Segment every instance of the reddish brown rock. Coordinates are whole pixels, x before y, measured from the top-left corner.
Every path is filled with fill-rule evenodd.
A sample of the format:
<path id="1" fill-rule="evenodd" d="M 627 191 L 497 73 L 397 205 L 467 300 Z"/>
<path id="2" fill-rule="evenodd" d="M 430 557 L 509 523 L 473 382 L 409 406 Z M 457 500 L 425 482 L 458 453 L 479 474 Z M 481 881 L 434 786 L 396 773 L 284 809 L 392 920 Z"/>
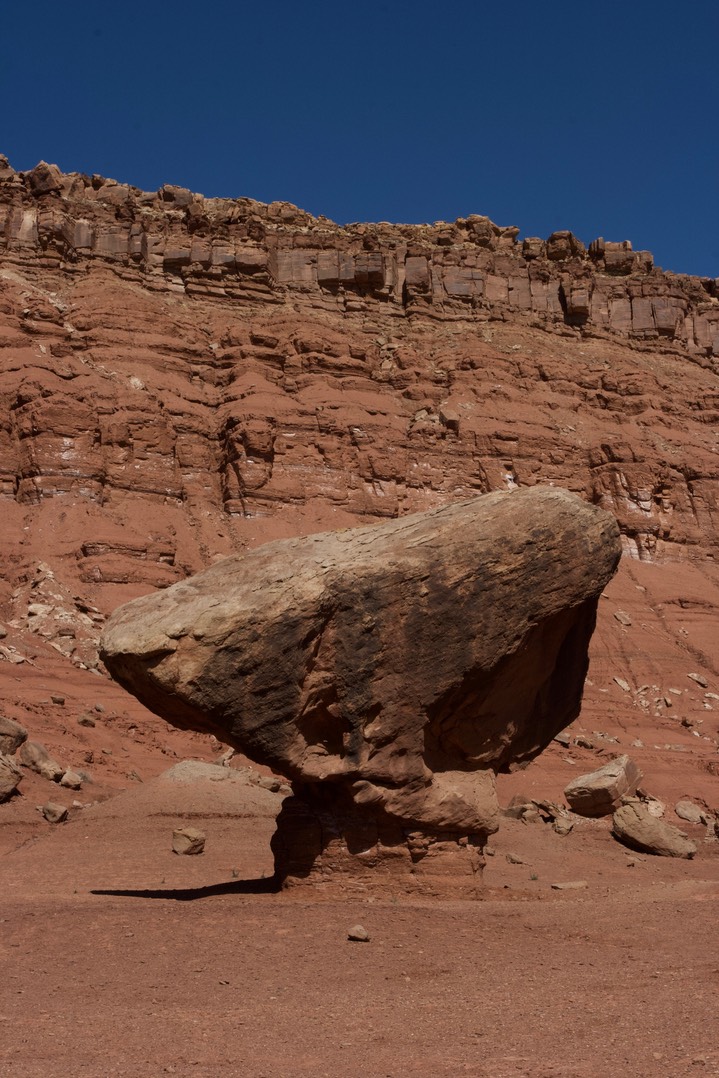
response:
<path id="1" fill-rule="evenodd" d="M 484 497 L 373 527 L 269 544 L 241 558 L 230 559 L 162 593 L 137 600 L 114 613 L 103 634 L 102 659 L 116 679 L 173 724 L 209 732 L 291 779 L 299 803 L 284 808 L 274 846 L 280 877 L 307 876 L 358 856 L 360 866 L 382 860 L 384 846 L 404 850 L 408 863 L 444 853 L 449 843 L 480 847 L 498 823 L 492 774 L 532 759 L 578 713 L 598 595 L 615 570 L 620 552 L 614 520 L 566 492 L 546 488 Z"/>

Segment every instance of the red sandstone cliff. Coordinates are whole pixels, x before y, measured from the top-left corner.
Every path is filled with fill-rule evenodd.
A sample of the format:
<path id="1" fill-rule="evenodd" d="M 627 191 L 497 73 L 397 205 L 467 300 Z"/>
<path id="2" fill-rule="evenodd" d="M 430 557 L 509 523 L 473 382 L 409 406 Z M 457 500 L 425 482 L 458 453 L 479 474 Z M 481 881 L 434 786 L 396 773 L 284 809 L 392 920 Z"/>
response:
<path id="1" fill-rule="evenodd" d="M 627 243 L 594 242 L 588 250 L 569 232 L 519 241 L 517 228 L 499 228 L 480 215 L 433 225 L 336 225 L 284 203 L 210 199 L 170 185 L 152 194 L 97 176 L 63 175 L 51 164 L 18 174 L 0 158 L 0 503 L 2 507 L 0 620 L 10 626 L 12 648 L 43 637 L 76 668 L 95 667 L 97 630 L 107 612 L 126 598 L 169 583 L 221 556 L 271 538 L 410 512 L 482 491 L 543 483 L 566 486 L 616 513 L 628 558 L 613 607 L 633 608 L 634 629 L 600 618 L 596 661 L 604 679 L 586 705 L 603 729 L 628 707 L 633 718 L 663 720 L 667 707 L 623 694 L 610 679 L 615 672 L 659 702 L 669 680 L 697 666 L 712 674 L 716 641 L 719 468 L 719 282 L 665 273 Z M 6 656 L 2 676 L 25 676 Z M 712 700 L 696 696 L 696 709 L 713 711 Z M 714 727 L 702 752 L 716 753 Z"/>

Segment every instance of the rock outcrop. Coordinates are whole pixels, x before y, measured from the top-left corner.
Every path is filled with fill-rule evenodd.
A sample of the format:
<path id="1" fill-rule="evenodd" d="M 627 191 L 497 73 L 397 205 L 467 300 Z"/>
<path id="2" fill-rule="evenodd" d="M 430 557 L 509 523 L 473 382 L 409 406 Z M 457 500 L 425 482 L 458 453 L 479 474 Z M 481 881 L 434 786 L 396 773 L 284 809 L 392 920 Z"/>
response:
<path id="1" fill-rule="evenodd" d="M 533 236 L 520 241 L 518 227 L 500 227 L 481 214 L 428 225 L 357 224 L 340 227 L 324 217 L 316 218 L 288 203 L 263 204 L 247 198 L 213 199 L 170 184 L 152 193 L 96 175 L 64 174 L 44 161 L 27 173 L 17 173 L 0 157 L 0 239 L 10 256 L 35 251 L 48 266 L 81 271 L 88 262 L 99 261 L 128 277 L 166 288 L 167 277 L 176 291 L 224 299 L 276 299 L 295 291 L 330 309 L 363 311 L 375 303 L 436 318 L 511 313 L 550 325 L 562 325 L 646 340 L 671 341 L 702 357 L 719 356 L 718 281 L 666 274 L 654 268 L 650 252 L 634 252 L 630 242 L 593 241 L 588 248 L 569 231 L 557 231 L 545 240 Z"/>
<path id="2" fill-rule="evenodd" d="M 242 557 L 232 558 L 161 593 L 138 599 L 114 612 L 102 637 L 102 658 L 114 678 L 174 725 L 207 731 L 291 779 L 295 795 L 281 813 L 274 845 L 277 869 L 283 880 L 336 869 L 345 860 L 364 867 L 393 860 L 432 866 L 453 847 L 475 858 L 498 821 L 492 774 L 530 761 L 578 714 L 598 596 L 619 564 L 618 529 L 610 516 L 562 490 L 538 489 L 494 494 L 376 526 L 268 544 Z"/>

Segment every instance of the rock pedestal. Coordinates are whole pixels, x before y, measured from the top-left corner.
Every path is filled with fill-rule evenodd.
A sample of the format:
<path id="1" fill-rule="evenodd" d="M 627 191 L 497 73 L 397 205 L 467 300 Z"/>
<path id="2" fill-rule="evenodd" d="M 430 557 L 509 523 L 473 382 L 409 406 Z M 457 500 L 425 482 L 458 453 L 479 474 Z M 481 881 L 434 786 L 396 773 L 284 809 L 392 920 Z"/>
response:
<path id="1" fill-rule="evenodd" d="M 451 894 L 455 897 L 476 897 L 481 884 L 485 847 L 489 831 L 496 831 L 496 824 L 488 822 L 488 830 L 469 833 L 454 830 L 410 829 L 401 823 L 360 810 L 348 799 L 339 799 L 319 791 L 300 788 L 299 794 L 285 799 L 277 821 L 277 829 L 271 843 L 277 877 L 285 887 L 337 885 L 363 892 L 379 889 L 386 892 L 395 889 L 422 894 Z"/>

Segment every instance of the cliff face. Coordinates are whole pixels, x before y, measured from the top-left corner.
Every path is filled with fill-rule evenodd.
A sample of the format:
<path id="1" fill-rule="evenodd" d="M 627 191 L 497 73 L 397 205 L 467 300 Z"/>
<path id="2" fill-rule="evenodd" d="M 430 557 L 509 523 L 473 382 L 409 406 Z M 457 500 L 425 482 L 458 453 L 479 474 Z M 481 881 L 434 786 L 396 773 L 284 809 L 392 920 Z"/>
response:
<path id="1" fill-rule="evenodd" d="M 566 486 L 616 513 L 627 552 L 646 561 L 712 557 L 718 545 L 719 300 L 716 282 L 664 273 L 628 244 L 593 242 L 588 251 L 570 232 L 519 242 L 517 228 L 500 228 L 479 216 L 429 226 L 355 225 L 342 228 L 285 204 L 209 199 L 170 185 L 150 194 L 97 176 L 65 175 L 46 163 L 19 175 L 2 159 L 0 174 L 0 491 L 4 515 L 5 602 L 41 587 L 32 575 L 52 573 L 70 591 L 83 586 L 103 610 L 149 587 L 163 586 L 223 555 L 273 537 L 395 516 L 484 491 L 544 483 Z"/>

